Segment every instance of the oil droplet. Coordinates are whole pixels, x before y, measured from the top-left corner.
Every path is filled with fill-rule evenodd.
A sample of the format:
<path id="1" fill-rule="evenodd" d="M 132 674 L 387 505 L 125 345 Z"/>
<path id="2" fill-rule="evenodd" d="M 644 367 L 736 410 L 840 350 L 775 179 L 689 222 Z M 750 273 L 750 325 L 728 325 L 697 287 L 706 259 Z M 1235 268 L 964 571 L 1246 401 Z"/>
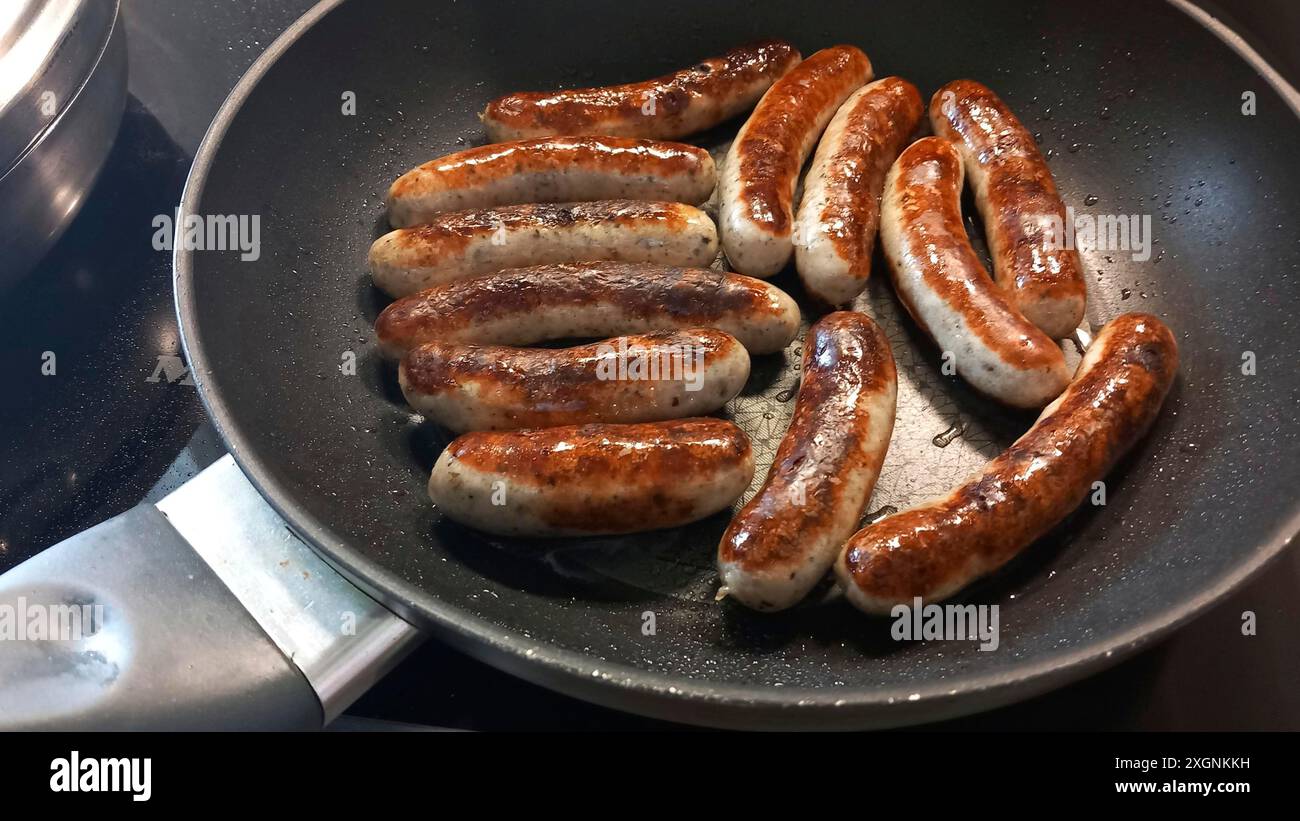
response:
<path id="1" fill-rule="evenodd" d="M 1098 202 L 1099 198 L 1095 195 L 1090 194 L 1085 196 L 1084 200 L 1084 204 L 1088 206 L 1094 205 Z"/>

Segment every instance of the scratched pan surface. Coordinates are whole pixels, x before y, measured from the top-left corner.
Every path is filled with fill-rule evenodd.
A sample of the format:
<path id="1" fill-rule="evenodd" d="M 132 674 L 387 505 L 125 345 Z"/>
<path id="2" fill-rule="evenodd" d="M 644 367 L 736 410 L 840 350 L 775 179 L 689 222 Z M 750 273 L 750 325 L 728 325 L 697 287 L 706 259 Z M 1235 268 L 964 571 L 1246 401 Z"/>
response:
<path id="1" fill-rule="evenodd" d="M 177 254 L 177 293 L 186 346 L 208 408 L 240 463 L 297 532 L 373 594 L 451 642 L 515 674 L 606 705 L 684 721 L 733 726 L 884 726 L 936 719 L 1023 698 L 1099 669 L 1190 618 L 1275 555 L 1297 528 L 1299 378 L 1294 365 L 1299 290 L 1297 118 L 1257 72 L 1193 20 L 1167 5 L 1099 1 L 1085 15 L 1067 4 L 898 2 L 826 4 L 446 3 L 390 0 L 319 7 L 278 41 L 232 94 L 199 154 L 186 195 L 187 212 L 261 215 L 261 256 L 253 262 L 222 251 Z M 364 272 L 366 248 L 383 226 L 382 196 L 392 178 L 420 161 L 485 140 L 475 112 L 506 91 L 643 79 L 764 35 L 788 38 L 806 53 L 843 41 L 864 47 L 880 75 L 905 75 L 927 96 L 948 79 L 970 76 L 992 85 L 1039 136 L 1066 201 L 1082 214 L 1150 214 L 1155 241 L 1150 261 L 1119 252 L 1086 252 L 1094 324 L 1130 309 L 1157 312 L 1174 327 L 1184 349 L 1182 376 L 1150 438 L 1109 478 L 1107 506 L 1082 510 L 1004 571 L 967 592 L 965 601 L 1000 605 L 1000 647 L 981 653 L 973 642 L 895 643 L 884 620 L 866 619 L 834 599 L 770 617 L 714 602 L 713 554 L 728 515 L 679 529 L 616 539 L 539 543 L 491 541 L 439 518 L 425 498 L 426 474 L 447 437 L 410 414 L 371 337 L 371 322 L 385 303 Z M 1033 421 L 982 400 L 940 371 L 938 354 L 901 313 L 880 267 L 860 305 L 888 330 L 899 366 L 900 392 L 893 442 L 870 508 L 876 515 L 943 493 L 994 455 Z M 754 438 L 761 480 L 787 422 L 798 379 L 798 342 L 782 355 L 756 359 L 751 384 L 726 411 Z M 719 151 L 734 133 L 734 122 L 696 142 Z M 1257 114 L 1241 115 L 1243 90 L 1257 94 Z M 357 376 L 339 372 L 348 351 L 358 355 Z M 355 93 L 356 116 L 341 114 L 344 92 Z M 1256 376 L 1241 372 L 1245 351 L 1255 352 Z M 789 270 L 775 281 L 803 299 Z"/>

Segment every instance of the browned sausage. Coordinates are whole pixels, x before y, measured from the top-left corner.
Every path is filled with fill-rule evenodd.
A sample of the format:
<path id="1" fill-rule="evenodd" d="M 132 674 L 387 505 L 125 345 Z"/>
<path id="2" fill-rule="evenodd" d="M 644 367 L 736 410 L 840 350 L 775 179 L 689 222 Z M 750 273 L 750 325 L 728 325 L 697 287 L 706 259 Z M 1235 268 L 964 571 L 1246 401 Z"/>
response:
<path id="1" fill-rule="evenodd" d="M 762 489 L 735 517 L 720 543 L 718 558 L 719 573 L 730 596 L 757 610 L 785 609 L 802 599 L 825 575 L 845 541 L 857 527 L 874 488 L 893 430 L 898 379 L 888 339 L 874 322 L 857 312 L 836 312 L 821 319 L 810 328 L 804 345 L 801 383 L 792 421 L 777 451 L 772 468 Z"/>
<path id="2" fill-rule="evenodd" d="M 562 338 L 601 338 L 662 330 L 704 327 L 720 329 L 736 337 L 752 354 L 780 351 L 797 335 L 800 316 L 798 307 L 787 294 L 760 280 L 711 269 L 680 268 L 650 264 L 599 262 L 537 266 L 510 270 L 445 284 L 395 301 L 380 314 L 374 327 L 384 354 L 396 358 L 417 345 L 428 342 L 522 346 Z"/>
<path id="3" fill-rule="evenodd" d="M 505 269 L 542 264 L 596 261 L 646 262 L 707 268 L 717 256 L 716 226 L 703 211 L 681 203 L 620 200 L 578 203 L 521 205 L 443 213 L 432 216 L 428 223 L 388 232 L 373 243 L 368 257 L 374 283 L 392 297 L 401 297 L 447 282 Z"/>
<path id="4" fill-rule="evenodd" d="M 750 108 L 773 82 L 801 60 L 795 47 L 781 40 L 767 40 L 732 49 L 719 57 L 705 59 L 692 67 L 647 81 L 602 87 L 505 95 L 489 103 L 482 116 L 489 138 L 495 142 L 559 135 L 609 135 L 674 140 L 712 127 Z"/>
<path id="5" fill-rule="evenodd" d="M 438 213 L 537 202 L 570 202 L 621 199 L 701 203 L 709 198 L 716 184 L 716 166 L 710 154 L 703 149 L 679 143 L 606 136 L 575 136 L 535 139 L 470 148 L 425 163 L 397 178 L 388 193 L 388 220 L 395 229 L 423 223 Z"/>
<path id="6" fill-rule="evenodd" d="M 741 391 L 750 373 L 750 359 L 744 347 L 731 335 L 710 328 L 621 337 L 586 346 L 558 349 L 535 349 L 431 342 L 412 349 L 401 362 L 398 381 L 409 404 L 426 417 L 456 432 L 556 426 L 597 422 L 618 423 L 645 422 L 704 415 L 716 411 Z"/>
<path id="7" fill-rule="evenodd" d="M 882 199 L 881 240 L 895 289 L 908 311 L 944 352 L 951 355 L 956 371 L 976 389 L 1012 406 L 1038 409 L 1060 394 L 1071 377 L 1060 347 L 1014 308 L 1005 292 L 993 283 L 970 244 L 959 212 L 963 168 L 957 149 L 939 137 L 928 137 L 911 144 L 898 158 L 888 174 Z"/>
<path id="8" fill-rule="evenodd" d="M 1063 248 L 1064 238 L 1056 229 L 1064 227 L 1066 213 L 1049 168 L 1030 133 L 990 89 L 972 80 L 958 80 L 941 87 L 930 102 L 930 117 L 935 134 L 953 141 L 964 159 L 991 252 L 995 278 L 1024 316 L 1055 340 L 1069 336 L 1083 320 L 1086 304 L 1086 285 L 1080 258 L 1076 250 Z"/>
<path id="9" fill-rule="evenodd" d="M 728 260 L 737 271 L 753 276 L 766 277 L 775 274 L 789 261 L 792 251 L 793 198 L 800 171 L 826 125 L 844 100 L 872 77 L 871 63 L 862 51 L 849 45 L 819 50 L 790 71 L 767 91 L 733 141 L 722 170 L 719 188 L 719 232 Z"/>
<path id="10" fill-rule="evenodd" d="M 864 86 L 846 100 L 829 124 L 819 144 L 805 181 L 793 237 L 797 271 L 808 293 L 829 305 L 845 305 L 867 286 L 880 218 L 880 199 L 888 169 L 909 141 L 924 113 L 924 104 L 915 86 L 899 77 L 887 77 Z"/>
<path id="11" fill-rule="evenodd" d="M 571 536 L 619 534 L 678 526 L 707 516 L 728 506 L 749 486 L 754 468 L 751 444 L 745 433 L 733 423 L 718 419 L 698 418 L 641 424 L 598 424 L 503 432 L 467 433 L 450 443 L 434 465 L 428 491 L 439 512 L 465 524 L 491 533 L 521 536 Z"/>
<path id="12" fill-rule="evenodd" d="M 1178 349 L 1171 331 L 1157 318 L 1147 314 L 1125 314 L 1108 323 L 1090 346 L 1070 387 L 1043 411 L 1036 424 L 976 476 L 943 498 L 882 519 L 858 532 L 848 542 L 835 567 L 849 600 L 864 611 L 886 615 L 897 605 L 911 605 L 916 597 L 932 603 L 952 595 L 979 577 L 996 570 L 1062 520 L 1084 500 L 1092 487 L 1149 428 L 1174 380 L 1178 364 Z"/>

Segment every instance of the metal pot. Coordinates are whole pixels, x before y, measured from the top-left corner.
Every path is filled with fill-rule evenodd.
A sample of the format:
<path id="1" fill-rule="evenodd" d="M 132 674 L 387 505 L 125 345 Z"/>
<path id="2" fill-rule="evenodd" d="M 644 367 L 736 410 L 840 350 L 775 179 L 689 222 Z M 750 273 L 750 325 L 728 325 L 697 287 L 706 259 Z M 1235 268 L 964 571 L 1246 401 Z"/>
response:
<path id="1" fill-rule="evenodd" d="M 0 235 L 5 236 L 4 252 L 0 257 L 0 286 L 28 272 L 56 242 L 78 212 L 105 161 L 117 132 L 126 99 L 126 50 L 118 0 L 11 0 L 0 7 L 0 170 Z"/>

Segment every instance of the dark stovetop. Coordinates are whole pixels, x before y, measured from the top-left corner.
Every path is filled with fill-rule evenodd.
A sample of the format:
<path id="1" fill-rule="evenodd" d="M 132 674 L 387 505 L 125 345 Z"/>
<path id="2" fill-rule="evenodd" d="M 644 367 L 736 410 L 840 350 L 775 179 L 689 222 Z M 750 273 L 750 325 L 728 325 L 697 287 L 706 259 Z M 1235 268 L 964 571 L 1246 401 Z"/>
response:
<path id="1" fill-rule="evenodd" d="M 181 354 L 172 303 L 170 253 L 152 248 L 153 218 L 175 208 L 193 155 L 212 116 L 244 70 L 312 1 L 300 0 L 234 4 L 205 0 L 124 0 L 131 92 L 123 125 L 105 171 L 75 224 L 40 269 L 0 294 L 0 383 L 7 387 L 0 413 L 0 570 L 145 499 L 156 500 L 224 453 L 192 387 L 157 370 Z M 1300 619 L 1300 551 L 1291 550 L 1252 583 L 1156 648 L 1084 682 L 1016 706 L 935 726 L 951 728 L 1300 729 L 1300 663 L 1291 629 Z M 670 726 L 591 706 L 522 682 L 430 641 L 354 706 L 351 715 L 422 724 L 469 728 L 631 729 Z M 1241 21 L 1268 19 L 1266 2 L 1242 4 Z M 1258 634 L 1241 635 L 1242 612 L 1257 613 Z M 56 353 L 57 374 L 43 377 L 40 366 L 45 351 Z M 1268 42 L 1253 41 L 1269 57 Z"/>

